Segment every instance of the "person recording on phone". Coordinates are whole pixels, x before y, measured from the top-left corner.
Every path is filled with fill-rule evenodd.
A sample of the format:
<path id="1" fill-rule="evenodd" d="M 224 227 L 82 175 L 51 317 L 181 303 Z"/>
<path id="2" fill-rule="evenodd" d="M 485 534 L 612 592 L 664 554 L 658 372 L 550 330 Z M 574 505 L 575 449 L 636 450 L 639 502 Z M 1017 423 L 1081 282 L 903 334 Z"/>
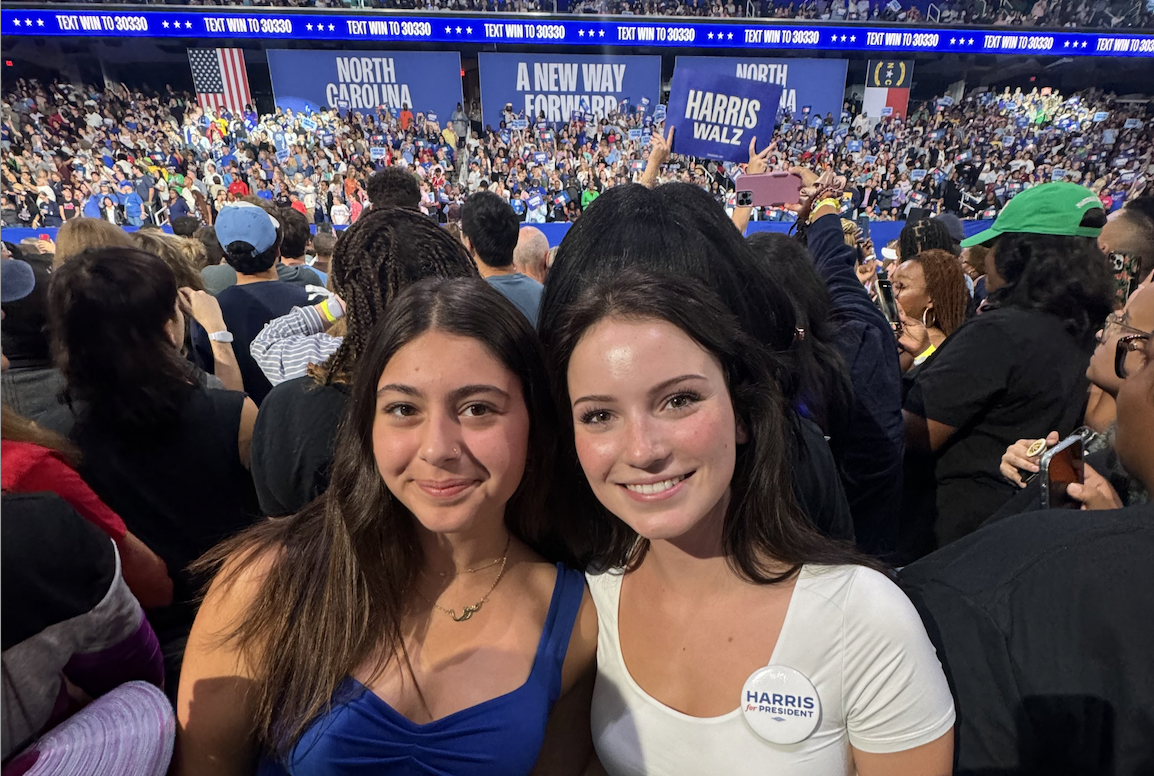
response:
<path id="1" fill-rule="evenodd" d="M 794 342 L 794 350 L 812 348 L 821 375 L 810 383 L 822 387 L 815 403 L 824 416 L 817 419 L 828 435 L 850 506 L 857 544 L 863 551 L 883 557 L 896 550 L 903 450 L 900 376 L 891 327 L 856 278 L 854 269 L 859 256 L 858 240 L 864 239 L 855 223 L 841 220 L 837 202 L 820 189 L 818 176 L 807 169 L 794 168 L 806 194 L 801 205 L 793 204 L 800 222 L 808 222 L 805 245 L 784 235 L 761 232 L 746 238 L 770 281 L 787 293 L 796 308 L 805 337 Z M 757 154 L 751 141 L 749 170 L 759 171 L 769 150 Z M 832 358 L 821 350 L 827 340 L 833 351 Z M 733 218 L 737 227 L 742 228 L 736 209 Z M 849 237 L 845 232 L 846 224 L 853 228 Z M 837 389 L 848 381 L 848 391 Z"/>
<path id="2" fill-rule="evenodd" d="M 1131 294 L 1122 313 L 1110 313 L 1097 335 L 1098 345 L 1090 360 L 1086 377 L 1113 401 L 1117 397 L 1125 377 L 1137 367 L 1140 357 L 1138 350 L 1154 330 L 1154 287 L 1146 285 Z M 1093 433 L 1084 428 L 1084 483 L 1069 486 L 1066 492 L 1072 505 L 1091 510 L 1109 509 L 1146 503 L 1149 499 L 1148 491 L 1120 465 L 1114 445 L 1116 424 L 1112 423 L 1103 433 Z M 1052 448 L 1060 442 L 1058 431 L 1052 431 L 1042 440 L 1020 439 L 1007 448 L 1001 459 L 1000 472 L 1008 480 L 1020 488 L 1021 492 L 1003 506 L 991 520 L 1033 509 L 1040 505 L 1040 460 L 1046 449 Z M 1045 442 L 1039 450 L 1038 441 Z"/>
<path id="3" fill-rule="evenodd" d="M 1146 669 L 1154 649 L 1154 563 L 1154 506 L 1145 504 L 1095 512 L 1091 517 L 1074 510 L 1046 509 L 989 521 L 971 535 L 902 569 L 898 581 L 918 609 L 945 669 L 956 704 L 955 773 L 967 776 L 982 774 L 1146 774 L 1154 760 L 1154 673 Z M 1117 391 L 1116 455 L 1124 471 L 1148 492 L 1154 482 L 1154 336 L 1145 334 L 1123 335 L 1121 379 Z"/>
<path id="4" fill-rule="evenodd" d="M 1112 309 L 1113 285 L 1106 259 L 1094 243 L 1106 219 L 1100 203 L 1090 190 L 1068 183 L 1050 183 L 1024 190 L 1006 205 L 991 228 L 965 241 L 962 246 L 992 243 L 992 261 L 987 261 L 989 298 L 986 311 L 961 325 L 917 373 L 904 403 L 906 454 L 924 469 L 922 476 L 904 478 L 902 554 L 908 561 L 969 534 L 1014 494 L 1015 488 L 997 469 L 1004 449 L 1020 437 L 1042 437 L 1056 429 L 1064 439 L 1082 422 L 1087 386 L 1085 371 L 1094 347 L 1094 332 Z"/>

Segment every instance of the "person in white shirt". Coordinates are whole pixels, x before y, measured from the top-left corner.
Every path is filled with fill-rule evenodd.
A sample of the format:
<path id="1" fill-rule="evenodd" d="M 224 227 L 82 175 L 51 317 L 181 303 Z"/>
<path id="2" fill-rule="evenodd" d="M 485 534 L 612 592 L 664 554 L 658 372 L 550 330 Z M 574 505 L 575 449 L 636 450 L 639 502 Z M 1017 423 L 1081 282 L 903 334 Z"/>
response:
<path id="1" fill-rule="evenodd" d="M 736 317 L 700 279 L 686 277 L 685 253 L 708 254 L 708 262 L 741 262 L 742 242 L 729 240 L 717 203 L 662 196 L 660 188 L 640 194 L 626 190 L 583 214 L 560 249 L 541 312 L 541 328 L 561 406 L 570 409 L 573 451 L 579 468 L 553 481 L 589 521 L 592 557 L 587 580 L 598 611 L 598 671 L 590 719 L 599 766 L 611 776 L 737 774 L 944 776 L 952 771 L 954 705 L 940 664 L 914 606 L 875 563 L 819 534 L 795 500 L 787 435 L 791 413 L 777 377 L 786 366 L 738 325 Z M 600 256 L 629 258 L 627 269 L 606 273 L 594 266 Z"/>
<path id="2" fill-rule="evenodd" d="M 351 212 L 348 206 L 344 202 L 342 197 L 334 195 L 333 201 L 333 205 L 330 212 L 330 217 L 334 226 L 347 226 L 350 222 Z"/>

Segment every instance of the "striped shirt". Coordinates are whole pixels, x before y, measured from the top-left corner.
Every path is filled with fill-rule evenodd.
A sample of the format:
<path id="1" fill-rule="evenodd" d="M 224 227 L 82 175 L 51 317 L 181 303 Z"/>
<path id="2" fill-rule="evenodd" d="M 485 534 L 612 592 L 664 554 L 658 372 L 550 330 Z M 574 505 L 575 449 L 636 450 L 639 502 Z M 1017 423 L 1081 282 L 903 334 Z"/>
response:
<path id="1" fill-rule="evenodd" d="M 311 307 L 294 307 L 288 314 L 270 321 L 252 342 L 250 350 L 253 359 L 273 386 L 289 380 L 305 376 L 309 364 L 323 364 L 340 346 L 342 338 L 324 333 L 325 323 L 321 315 L 315 308 Z"/>

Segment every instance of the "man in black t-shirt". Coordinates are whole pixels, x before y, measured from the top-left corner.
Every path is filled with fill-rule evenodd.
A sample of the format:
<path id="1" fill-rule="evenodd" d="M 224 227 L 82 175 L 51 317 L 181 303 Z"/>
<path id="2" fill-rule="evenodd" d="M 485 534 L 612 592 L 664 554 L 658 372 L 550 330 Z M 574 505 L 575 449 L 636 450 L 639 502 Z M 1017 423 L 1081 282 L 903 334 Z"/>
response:
<path id="1" fill-rule="evenodd" d="M 1082 496 L 1089 511 L 1054 509 L 992 520 L 967 537 L 901 570 L 899 582 L 920 612 L 947 675 L 956 703 L 955 773 L 964 776 L 1076 774 L 1080 776 L 1138 775 L 1154 772 L 1154 582 L 1154 507 L 1147 505 L 1117 510 L 1107 509 L 1117 500 L 1104 493 Z M 1148 336 L 1126 359 L 1127 375 L 1118 394 L 1116 450 L 1123 467 L 1149 490 L 1154 485 L 1154 345 Z"/>

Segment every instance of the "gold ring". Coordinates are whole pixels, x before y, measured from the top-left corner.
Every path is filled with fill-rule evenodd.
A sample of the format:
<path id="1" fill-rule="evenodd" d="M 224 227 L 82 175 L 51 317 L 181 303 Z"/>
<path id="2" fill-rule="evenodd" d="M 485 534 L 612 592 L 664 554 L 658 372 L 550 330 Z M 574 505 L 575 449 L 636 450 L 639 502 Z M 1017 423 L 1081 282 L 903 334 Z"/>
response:
<path id="1" fill-rule="evenodd" d="M 1044 438 L 1037 440 L 1031 444 L 1026 453 L 1026 458 L 1034 457 L 1040 454 L 1046 447 L 1046 441 Z"/>

